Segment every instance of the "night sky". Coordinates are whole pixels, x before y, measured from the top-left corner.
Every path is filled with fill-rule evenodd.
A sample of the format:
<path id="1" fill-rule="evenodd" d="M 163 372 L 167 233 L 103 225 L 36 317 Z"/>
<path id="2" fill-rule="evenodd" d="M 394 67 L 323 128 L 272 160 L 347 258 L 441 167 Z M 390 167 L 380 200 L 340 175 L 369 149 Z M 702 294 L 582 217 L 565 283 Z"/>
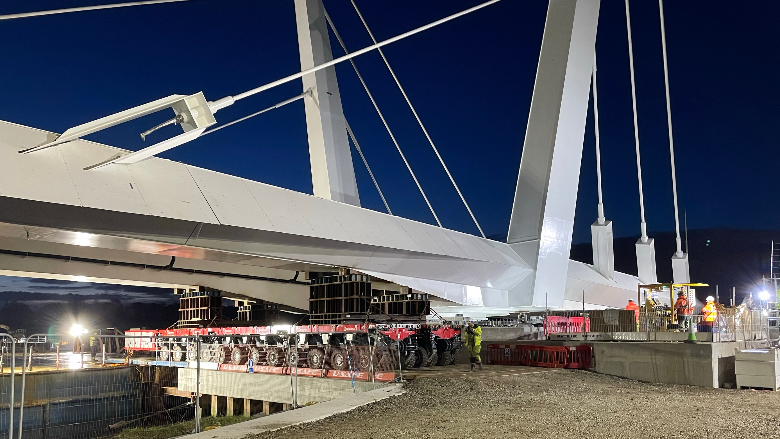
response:
<path id="1" fill-rule="evenodd" d="M 172 94 L 204 92 L 209 101 L 236 94 L 300 71 L 293 1 L 198 0 L 190 2 L 71 14 L 0 22 L 0 103 L 0 119 L 57 132 L 100 117 Z M 775 131 L 780 93 L 775 85 L 779 63 L 776 24 L 780 11 L 779 2 L 688 1 L 667 0 L 665 10 L 680 206 L 687 210 L 689 228 L 730 227 L 748 229 L 778 229 L 780 206 L 772 197 L 779 182 Z M 487 235 L 504 236 L 508 226 L 547 5 L 543 0 L 506 0 L 385 48 L 385 52 Z M 601 140 L 606 212 L 618 237 L 639 234 L 639 215 L 624 4 L 620 0 L 602 0 L 597 44 Z M 162 154 L 170 159 L 303 192 L 312 193 L 303 103 L 297 102 Z M 670 231 L 674 228 L 658 6 L 656 1 L 631 1 L 645 198 L 649 231 Z M 370 53 L 355 59 L 445 227 L 474 234 L 478 233 L 377 53 Z M 348 62 L 336 67 L 345 113 L 395 215 L 430 223 L 435 223 Z M 475 5 L 480 1 L 361 1 L 357 3 L 379 41 Z M 596 176 L 592 113 L 589 109 L 573 242 L 590 241 L 589 225 L 596 219 Z M 299 80 L 236 103 L 215 116 L 223 124 L 301 93 Z M 372 44 L 348 1 L 325 0 L 325 5 L 351 51 Z M 137 134 L 170 117 L 166 111 L 88 137 L 93 140 L 133 150 L 145 146 Z M 0 14 L 105 3 L 97 0 L 29 2 L 17 0 L 0 3 Z M 353 153 L 361 200 L 366 209 L 385 210 L 358 155 Z M 179 132 L 169 128 L 149 139 L 156 142 Z M 331 38 L 335 56 L 343 54 L 335 39 Z"/>

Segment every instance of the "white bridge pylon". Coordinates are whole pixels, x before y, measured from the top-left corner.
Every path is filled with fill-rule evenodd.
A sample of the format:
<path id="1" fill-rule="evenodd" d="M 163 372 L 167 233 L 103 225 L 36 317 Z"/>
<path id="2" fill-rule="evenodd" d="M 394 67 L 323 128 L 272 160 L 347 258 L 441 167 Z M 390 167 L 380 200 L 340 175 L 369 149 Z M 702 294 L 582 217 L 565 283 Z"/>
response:
<path id="1" fill-rule="evenodd" d="M 0 250 L 10 247 L 23 252 L 26 243 L 66 255 L 72 251 L 110 252 L 119 261 L 146 255 L 163 256 L 213 272 L 236 267 L 261 279 L 265 273 L 322 271 L 346 267 L 434 295 L 448 302 L 500 313 L 523 308 L 560 308 L 584 302 L 593 307 L 621 307 L 636 290 L 638 279 L 618 272 L 609 280 L 589 266 L 569 259 L 599 7 L 598 0 L 551 0 L 549 8 L 507 244 L 360 208 L 348 145 L 335 72 L 327 69 L 303 77 L 305 89 L 322 99 L 305 98 L 315 196 L 308 195 L 155 157 L 124 166 L 91 167 L 126 155 L 128 151 L 79 139 L 54 145 L 57 134 L 0 121 Z M 318 17 L 321 0 L 296 0 L 302 70 L 333 58 L 323 38 L 324 17 Z M 46 277 L 75 274 L 62 267 L 37 268 L 32 257 L 28 263 L 14 261 L 14 271 L 0 265 L 0 274 L 18 273 Z M 273 296 L 275 302 L 300 307 L 307 295 L 302 293 Z M 87 276 L 89 280 L 108 281 L 125 274 Z M 240 293 L 252 297 L 267 298 L 244 287 Z M 53 145 L 30 154 L 17 154 L 47 144 Z M 170 284 L 182 284 L 179 276 Z M 200 276 L 198 284 L 210 282 Z M 350 167 L 341 166 L 347 157 Z"/>

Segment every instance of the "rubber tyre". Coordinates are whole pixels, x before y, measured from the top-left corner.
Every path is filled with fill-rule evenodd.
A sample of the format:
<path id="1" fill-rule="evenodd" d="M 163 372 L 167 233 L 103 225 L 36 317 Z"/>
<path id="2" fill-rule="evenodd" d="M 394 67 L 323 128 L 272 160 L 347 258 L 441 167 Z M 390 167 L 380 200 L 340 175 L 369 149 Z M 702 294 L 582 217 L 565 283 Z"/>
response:
<path id="1" fill-rule="evenodd" d="M 290 350 L 290 351 L 286 353 L 287 365 L 290 367 L 298 367 L 299 362 L 300 358 L 299 353 L 295 350 Z"/>
<path id="2" fill-rule="evenodd" d="M 281 364 L 283 355 L 278 348 L 267 348 L 266 355 L 266 361 L 268 365 L 273 367 L 277 366 Z"/>
<path id="3" fill-rule="evenodd" d="M 409 355 L 402 355 L 402 366 L 400 366 L 404 369 L 409 369 L 414 367 L 414 365 L 417 361 L 417 356 L 416 352 L 412 351 Z"/>
<path id="4" fill-rule="evenodd" d="M 451 359 L 449 363 L 449 365 L 453 365 L 456 364 L 457 357 L 459 352 L 459 349 L 458 349 L 451 351 Z"/>
<path id="5" fill-rule="evenodd" d="M 204 362 L 212 362 L 213 358 L 210 345 L 205 344 L 201 344 L 201 361 Z"/>
<path id="6" fill-rule="evenodd" d="M 316 369 L 320 369 L 324 368 L 325 358 L 325 352 L 320 348 L 314 348 L 309 350 L 307 357 L 307 364 L 309 368 Z"/>
<path id="7" fill-rule="evenodd" d="M 171 354 L 173 361 L 180 362 L 184 357 L 184 352 L 181 345 L 177 344 L 173 346 L 172 350 L 172 354 Z"/>
<path id="8" fill-rule="evenodd" d="M 190 344 L 187 346 L 186 357 L 188 361 L 197 361 L 197 346 L 194 344 Z"/>
<path id="9" fill-rule="evenodd" d="M 258 365 L 260 364 L 261 354 L 260 350 L 256 347 L 252 346 L 249 351 L 248 358 L 252 359 L 254 365 Z"/>
<path id="10" fill-rule="evenodd" d="M 348 363 L 348 359 L 346 353 L 343 349 L 335 349 L 333 353 L 331 354 L 330 359 L 331 367 L 335 370 L 347 370 L 349 366 Z"/>
<path id="11" fill-rule="evenodd" d="M 206 357 L 207 357 L 209 362 L 216 362 L 218 357 L 218 354 L 220 347 L 219 345 L 212 344 L 208 346 L 208 351 Z"/>
<path id="12" fill-rule="evenodd" d="M 440 353 L 439 354 L 439 355 L 437 363 L 438 366 L 444 366 L 449 365 L 452 360 L 452 355 L 451 351 L 444 351 Z"/>
<path id="13" fill-rule="evenodd" d="M 436 364 L 438 360 L 438 352 L 436 351 L 432 351 L 434 352 L 431 352 L 426 361 L 424 365 L 424 367 L 430 367 L 436 365 Z"/>
<path id="14" fill-rule="evenodd" d="M 245 354 L 245 350 L 238 346 L 234 346 L 230 353 L 230 359 L 232 364 L 236 365 L 240 365 L 246 363 L 247 356 Z"/>
<path id="15" fill-rule="evenodd" d="M 227 363 L 230 357 L 231 353 L 231 349 L 228 347 L 224 346 L 220 346 L 217 355 L 217 363 L 219 364 L 223 364 Z"/>
<path id="16" fill-rule="evenodd" d="M 418 368 L 422 367 L 427 363 L 429 356 L 428 350 L 422 347 L 418 347 L 416 354 L 417 357 L 414 363 L 414 368 Z"/>
<path id="17" fill-rule="evenodd" d="M 370 353 L 368 347 L 363 347 L 358 349 L 355 355 L 356 359 L 356 365 L 359 371 L 364 372 L 370 372 L 371 368 L 372 361 Z M 377 370 L 378 364 L 378 358 L 374 354 L 373 362 L 374 370 Z"/>

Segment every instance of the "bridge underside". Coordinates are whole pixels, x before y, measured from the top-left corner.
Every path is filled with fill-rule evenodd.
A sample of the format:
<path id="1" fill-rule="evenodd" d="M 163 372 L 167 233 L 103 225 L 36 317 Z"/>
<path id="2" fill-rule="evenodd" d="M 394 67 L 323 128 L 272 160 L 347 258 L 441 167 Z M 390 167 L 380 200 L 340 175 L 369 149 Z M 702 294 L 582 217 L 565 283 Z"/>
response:
<path id="1" fill-rule="evenodd" d="M 55 136 L 49 132 L 0 121 L 0 274 L 157 286 L 201 285 L 299 308 L 307 308 L 308 289 L 294 273 L 349 268 L 433 294 L 457 306 L 469 306 L 478 309 L 512 310 L 531 306 L 530 265 L 505 243 L 497 242 L 159 158 L 152 158 L 131 166 L 113 165 L 87 171 L 83 169 L 126 151 L 88 141 L 77 140 L 31 154 L 20 154 L 16 151 L 41 144 Z M 617 274 L 616 282 L 605 279 L 587 265 L 571 261 L 563 303 L 549 303 L 550 307 L 565 307 L 568 301 L 581 303 L 583 289 L 586 293 L 585 302 L 597 306 L 621 306 L 636 289 L 635 277 Z"/>

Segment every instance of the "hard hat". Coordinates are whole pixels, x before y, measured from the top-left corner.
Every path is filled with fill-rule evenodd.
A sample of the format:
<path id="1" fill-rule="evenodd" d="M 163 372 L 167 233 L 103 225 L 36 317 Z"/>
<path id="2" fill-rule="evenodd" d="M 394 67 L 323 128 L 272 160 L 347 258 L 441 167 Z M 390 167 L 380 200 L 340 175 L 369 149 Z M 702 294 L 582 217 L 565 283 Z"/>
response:
<path id="1" fill-rule="evenodd" d="M 714 302 L 714 300 L 715 300 L 713 296 L 707 296 L 705 300 L 708 302 Z"/>
<path id="2" fill-rule="evenodd" d="M 630 302 L 633 302 L 633 300 L 631 299 L 627 300 Z"/>
<path id="3" fill-rule="evenodd" d="M 682 291 L 679 291 L 678 294 L 678 296 L 683 296 L 686 294 Z"/>

